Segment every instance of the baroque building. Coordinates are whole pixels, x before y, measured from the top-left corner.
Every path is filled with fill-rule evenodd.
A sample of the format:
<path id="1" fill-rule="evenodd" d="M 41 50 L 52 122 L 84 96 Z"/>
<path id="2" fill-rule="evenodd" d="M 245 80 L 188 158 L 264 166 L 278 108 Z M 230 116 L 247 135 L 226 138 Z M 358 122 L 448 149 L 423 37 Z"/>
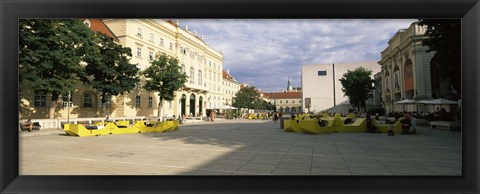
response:
<path id="1" fill-rule="evenodd" d="M 54 103 L 56 103 L 56 107 L 55 118 L 73 118 L 90 117 L 103 116 L 101 111 L 102 109 L 101 98 L 93 88 L 82 84 L 77 84 L 74 91 L 70 91 L 70 96 L 66 93 L 60 95 L 60 100 L 53 102 L 51 100 L 52 95 L 43 91 L 33 89 L 29 83 L 20 86 L 19 97 L 19 118 L 43 119 L 48 118 L 49 112 L 49 107 Z M 94 32 L 100 32 L 112 38 L 114 42 L 119 43 L 119 39 L 101 19 L 82 19 L 82 22 Z M 114 101 L 115 97 L 108 97 L 106 105 L 106 113 L 103 114 L 109 114 L 112 110 L 116 108 L 116 104 Z"/>
<path id="2" fill-rule="evenodd" d="M 157 53 L 164 53 L 178 59 L 182 70 L 188 76 L 185 89 L 175 92 L 175 100 L 164 102 L 162 110 L 163 115 L 168 116 L 190 115 L 195 116 L 206 116 L 207 105 L 213 107 L 230 103 L 240 85 L 229 75 L 227 79 L 224 78 L 223 63 L 223 54 L 207 44 L 203 38 L 186 26 L 182 28 L 177 21 L 159 19 L 83 19 L 84 24 L 88 26 L 92 31 L 101 32 L 113 38 L 115 42 L 131 49 L 133 53 L 129 63 L 136 64 L 142 70 L 148 67 Z M 75 91 L 71 92 L 70 99 L 66 93 L 61 95 L 55 118 L 78 118 L 95 117 L 109 115 L 113 117 L 157 116 L 158 102 L 158 97 L 157 93 L 146 91 L 142 87 L 146 80 L 142 77 L 140 82 L 134 90 L 127 94 L 116 96 L 110 96 L 107 102 L 106 112 L 102 112 L 100 96 L 93 88 L 81 84 L 77 85 Z M 19 118 L 48 118 L 48 111 L 51 101 L 47 100 L 52 96 L 41 91 L 29 90 L 27 86 L 23 86 L 20 92 L 20 105 Z"/>
<path id="3" fill-rule="evenodd" d="M 426 26 L 418 26 L 418 22 L 413 22 L 408 29 L 401 29 L 389 40 L 388 45 L 381 53 L 381 60 L 377 62 L 381 67 L 382 81 L 381 102 L 387 113 L 394 111 L 400 111 L 404 108 L 396 107 L 394 103 L 403 99 L 423 100 L 432 98 L 432 86 L 431 67 L 431 62 L 436 52 L 427 52 L 428 47 L 422 45 L 422 42 L 425 38 Z M 449 89 L 445 87 L 443 90 Z"/>
<path id="4" fill-rule="evenodd" d="M 230 73 L 229 69 L 226 70 L 228 71 L 223 70 L 222 77 L 223 82 L 222 84 L 222 88 L 223 94 L 222 99 L 223 105 L 225 105 L 232 106 L 234 97 L 235 97 L 237 93 L 240 89 L 241 87 L 241 83 L 238 82 Z"/>
<path id="5" fill-rule="evenodd" d="M 178 59 L 182 70 L 188 77 L 185 89 L 175 92 L 175 99 L 164 103 L 162 112 L 167 116 L 189 115 L 196 116 L 206 116 L 206 111 L 207 105 L 219 105 L 223 103 L 221 99 L 223 95 L 222 85 L 223 81 L 222 77 L 223 65 L 223 54 L 209 46 L 196 32 L 191 30 L 186 25 L 183 29 L 177 21 L 158 19 L 105 19 L 104 21 L 120 40 L 120 44 L 126 47 L 131 47 L 133 56 L 130 63 L 137 63 L 139 67 L 142 71 L 149 65 L 157 53 L 164 53 Z M 127 95 L 123 96 L 120 103 L 121 107 L 116 109 L 112 114 L 116 116 L 156 115 L 156 111 L 158 102 L 158 97 L 155 93 L 146 91 L 142 88 L 143 82 L 142 80 L 137 90 Z"/>
<path id="6" fill-rule="evenodd" d="M 293 87 L 291 81 L 290 76 L 288 79 L 287 85 L 287 89 L 281 92 L 277 92 L 261 93 L 262 97 L 268 102 L 269 102 L 275 106 L 275 111 L 280 112 L 290 113 L 291 112 L 299 113 L 303 112 L 302 105 L 302 92 L 301 87 Z"/>

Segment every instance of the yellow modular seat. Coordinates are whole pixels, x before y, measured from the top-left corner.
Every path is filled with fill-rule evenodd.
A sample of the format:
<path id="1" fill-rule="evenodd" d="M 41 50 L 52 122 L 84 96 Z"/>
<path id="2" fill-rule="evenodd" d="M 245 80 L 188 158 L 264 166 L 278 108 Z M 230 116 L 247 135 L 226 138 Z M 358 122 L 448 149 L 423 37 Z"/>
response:
<path id="1" fill-rule="evenodd" d="M 335 129 L 333 125 L 334 121 L 333 119 L 306 119 L 304 120 L 300 120 L 299 123 L 300 130 L 305 133 L 310 134 L 315 134 L 334 133 L 335 131 Z M 322 126 L 319 124 L 323 122 L 325 124 Z"/>
<path id="2" fill-rule="evenodd" d="M 173 129 L 171 130 L 178 130 L 178 129 L 180 125 L 178 120 L 174 120 L 170 122 L 174 123 L 173 124 L 173 128 L 172 126 Z"/>
<path id="3" fill-rule="evenodd" d="M 372 120 L 372 124 L 376 127 L 378 128 L 381 133 L 387 133 L 389 124 L 381 124 L 376 120 Z M 393 132 L 396 133 L 401 133 L 402 131 L 402 125 L 401 121 L 405 119 L 403 118 L 399 118 L 393 125 Z"/>
<path id="4" fill-rule="evenodd" d="M 70 135 L 74 136 L 78 136 L 82 137 L 87 136 L 93 136 L 106 135 L 110 134 L 110 130 L 109 129 L 102 126 L 103 125 L 93 126 L 85 126 L 81 124 L 65 124 L 66 127 L 64 129 L 65 132 Z"/>
<path id="5" fill-rule="evenodd" d="M 337 128 L 337 132 L 363 132 L 367 131 L 366 119 L 364 118 L 356 118 L 354 122 L 349 124 L 343 124 L 342 126 L 338 127 Z"/>
<path id="6" fill-rule="evenodd" d="M 163 132 L 174 131 L 172 130 L 177 130 L 179 125 L 179 122 L 175 120 L 176 121 L 165 121 L 160 124 L 160 126 L 161 124 L 164 130 Z"/>
<path id="7" fill-rule="evenodd" d="M 73 136 L 77 136 L 74 132 L 70 130 L 70 128 L 72 124 L 64 124 L 64 133 L 65 131 L 68 135 Z"/>
<path id="8" fill-rule="evenodd" d="M 139 131 L 139 129 L 135 127 L 128 127 L 128 125 L 125 125 L 125 123 L 113 122 L 106 124 L 105 128 L 109 129 L 111 134 L 127 134 L 138 133 Z M 126 123 L 128 124 L 129 124 L 128 120 Z"/>
<path id="9" fill-rule="evenodd" d="M 356 117 L 355 114 L 351 113 L 349 113 L 347 117 L 349 118 L 353 118 L 352 119 Z"/>
<path id="10" fill-rule="evenodd" d="M 141 133 L 161 132 L 165 132 L 163 131 L 165 130 L 163 126 L 160 122 L 150 122 L 142 121 L 138 121 L 134 124 L 133 128 L 137 128 Z"/>
<path id="11" fill-rule="evenodd" d="M 301 132 L 301 130 L 299 126 L 299 121 L 297 119 L 291 120 L 293 119 L 285 119 L 283 120 L 284 124 L 284 130 L 287 132 Z"/>

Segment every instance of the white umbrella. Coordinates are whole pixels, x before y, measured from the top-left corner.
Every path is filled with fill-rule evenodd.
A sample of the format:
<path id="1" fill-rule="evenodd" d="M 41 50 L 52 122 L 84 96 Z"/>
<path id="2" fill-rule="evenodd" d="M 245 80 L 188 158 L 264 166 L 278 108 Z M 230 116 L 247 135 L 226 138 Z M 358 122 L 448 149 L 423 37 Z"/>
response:
<path id="1" fill-rule="evenodd" d="M 408 104 L 415 104 L 416 102 L 415 100 L 409 99 L 403 99 L 403 100 L 395 102 L 394 104 L 402 104 L 404 105 L 403 107 L 404 112 L 405 110 L 405 105 Z"/>
<path id="2" fill-rule="evenodd" d="M 428 100 L 420 100 L 422 101 L 417 101 L 417 103 L 422 104 L 430 104 L 430 101 Z"/>
<path id="3" fill-rule="evenodd" d="M 441 105 L 457 104 L 458 106 L 458 101 L 454 101 L 441 98 L 440 99 L 436 99 L 432 100 L 426 102 L 426 104 Z"/>
<path id="4" fill-rule="evenodd" d="M 403 99 L 405 100 L 398 101 L 393 104 L 412 104 L 416 103 L 416 101 L 411 99 Z"/>
<path id="5" fill-rule="evenodd" d="M 218 105 L 220 106 L 210 107 L 205 108 L 208 109 L 222 109 L 227 110 L 236 109 L 238 108 L 227 105 Z"/>

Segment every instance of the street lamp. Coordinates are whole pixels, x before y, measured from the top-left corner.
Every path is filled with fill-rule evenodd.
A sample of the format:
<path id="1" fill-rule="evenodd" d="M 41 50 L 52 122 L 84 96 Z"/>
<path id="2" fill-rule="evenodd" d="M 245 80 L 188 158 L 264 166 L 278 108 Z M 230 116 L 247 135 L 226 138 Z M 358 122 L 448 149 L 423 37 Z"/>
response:
<path id="1" fill-rule="evenodd" d="M 70 111 L 69 110 L 71 98 L 71 91 L 68 91 L 67 102 L 67 123 L 69 123 L 69 119 Z"/>

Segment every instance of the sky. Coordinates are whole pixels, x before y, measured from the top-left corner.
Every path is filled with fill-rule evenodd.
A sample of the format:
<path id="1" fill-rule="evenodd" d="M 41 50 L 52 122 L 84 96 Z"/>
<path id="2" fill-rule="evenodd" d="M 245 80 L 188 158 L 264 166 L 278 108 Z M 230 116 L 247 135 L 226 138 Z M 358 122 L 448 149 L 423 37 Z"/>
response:
<path id="1" fill-rule="evenodd" d="M 234 78 L 241 83 L 246 83 L 267 92 L 278 92 L 286 89 L 289 76 L 294 87 L 301 87 L 301 65 L 363 62 L 370 61 L 380 61 L 382 52 L 388 45 L 388 41 L 398 30 L 408 28 L 415 19 L 304 19 L 179 19 L 179 24 L 183 29 L 186 24 L 191 32 L 196 31 L 198 36 L 203 36 L 204 40 L 210 47 L 223 53 L 224 61 L 224 69 L 229 71 Z"/>

